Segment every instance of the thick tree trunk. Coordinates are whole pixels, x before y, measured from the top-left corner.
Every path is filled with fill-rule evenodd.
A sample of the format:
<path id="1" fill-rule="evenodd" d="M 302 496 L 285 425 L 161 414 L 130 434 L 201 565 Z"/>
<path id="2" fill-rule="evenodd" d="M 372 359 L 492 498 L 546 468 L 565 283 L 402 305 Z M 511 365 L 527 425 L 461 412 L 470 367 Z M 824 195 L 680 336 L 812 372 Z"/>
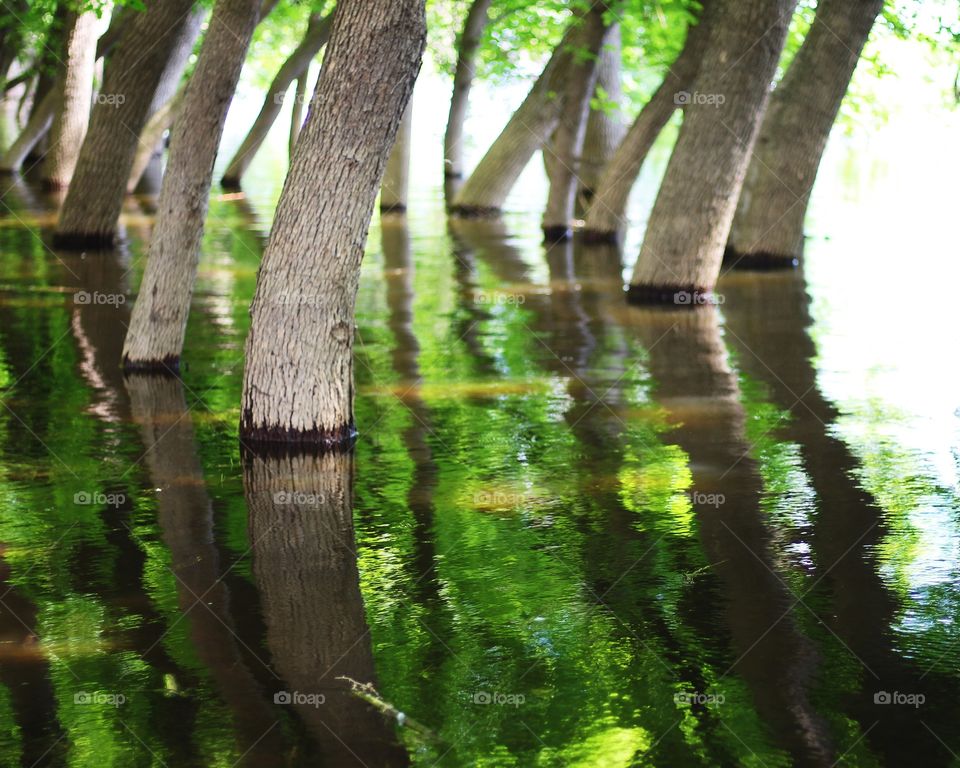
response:
<path id="1" fill-rule="evenodd" d="M 74 12 L 69 13 L 63 48 L 65 55 L 56 87 L 60 108 L 53 123 L 50 148 L 44 160 L 43 181 L 48 188 L 59 189 L 68 186 L 72 177 L 87 128 L 90 115 L 96 53 L 96 36 L 98 20 L 95 12 L 89 11 L 78 15 Z"/>
<path id="2" fill-rule="evenodd" d="M 380 212 L 402 213 L 406 211 L 408 198 L 412 133 L 412 99 L 408 104 L 398 129 L 394 143 L 387 161 L 380 193 Z"/>
<path id="3" fill-rule="evenodd" d="M 372 209 L 387 158 L 416 78 L 425 42 L 424 0 L 341 0 L 334 22 L 330 45 L 282 193 L 261 268 L 251 311 L 252 321 L 247 341 L 240 431 L 242 438 L 261 441 L 306 442 L 334 448 L 349 442 L 355 433 L 352 410 L 352 358 L 354 309 L 361 262 Z"/>
<path id="4" fill-rule="evenodd" d="M 592 197 L 597 186 L 602 172 L 624 137 L 626 130 L 621 111 L 622 105 L 621 63 L 622 49 L 620 24 L 616 23 L 611 26 L 597 64 L 598 71 L 595 95 L 608 104 L 618 105 L 611 111 L 600 109 L 591 109 L 588 120 L 579 167 L 579 193 L 586 201 Z"/>
<path id="5" fill-rule="evenodd" d="M 669 67 L 663 81 L 640 112 L 607 164 L 603 167 L 587 212 L 583 235 L 586 243 L 615 243 L 625 226 L 628 200 L 645 159 L 655 141 L 683 99 L 680 94 L 689 91 L 696 77 L 707 46 L 718 0 L 703 0 L 701 15 L 696 25 L 689 28 L 684 46 L 677 58 Z"/>
<path id="6" fill-rule="evenodd" d="M 447 177 L 460 178 L 464 173 L 463 154 L 463 143 L 464 125 L 468 109 L 470 92 L 475 74 L 476 56 L 482 36 L 488 22 L 488 13 L 492 0 L 474 0 L 469 9 L 458 44 L 458 56 L 453 83 L 453 89 L 444 140 L 444 172 Z"/>
<path id="7" fill-rule="evenodd" d="M 883 4 L 882 0 L 820 0 L 814 21 L 789 70 L 773 95 L 757 141 L 728 240 L 726 259 L 731 266 L 766 269 L 796 266 L 802 251 L 804 219 L 815 179 L 831 130 L 866 41 Z"/>
<path id="8" fill-rule="evenodd" d="M 331 29 L 336 12 L 336 8 L 323 18 L 312 17 L 305 36 L 299 45 L 281 67 L 271 84 L 259 113 L 250 130 L 231 160 L 221 180 L 221 185 L 227 189 L 239 189 L 242 177 L 268 134 L 280 111 L 287 91 L 294 80 L 307 75 L 310 63 L 330 37 Z"/>
<path id="9" fill-rule="evenodd" d="M 33 113 L 18 137 L 5 153 L 0 161 L 0 172 L 9 173 L 17 172 L 22 168 L 24 161 L 40 140 L 48 131 L 53 121 L 59 105 L 59 93 L 55 90 L 49 90 Z"/>
<path id="10" fill-rule="evenodd" d="M 527 96 L 454 198 L 451 212 L 468 216 L 497 215 L 514 185 L 536 151 L 542 148 L 554 132 L 563 109 L 565 88 L 569 72 L 576 60 L 576 50 L 582 18 L 574 20 Z"/>
<path id="11" fill-rule="evenodd" d="M 796 0 L 721 0 L 718 15 L 697 81 L 697 92 L 689 96 L 684 122 L 653 209 L 640 254 L 633 273 L 628 298 L 635 302 L 694 304 L 708 298 L 718 276 L 724 248 L 749 159 L 769 97 L 769 87 L 781 53 Z"/>
<path id="12" fill-rule="evenodd" d="M 85 249 L 90 247 L 111 245 L 115 239 L 127 181 L 141 131 L 171 52 L 187 28 L 192 4 L 191 0 L 167 0 L 151 4 L 131 22 L 130 27 L 121 38 L 105 69 L 104 82 L 92 112 L 88 133 L 81 150 L 75 173 L 62 209 L 54 238 L 54 243 L 60 247 Z"/>
<path id="13" fill-rule="evenodd" d="M 257 21 L 261 0 L 218 0 L 184 99 L 183 111 L 174 129 L 168 166 L 164 175 L 147 265 L 125 342 L 123 364 L 125 369 L 175 373 L 178 369 L 197 267 L 215 159 L 227 113 Z"/>
<path id="14" fill-rule="evenodd" d="M 131 194 L 136 190 L 150 163 L 162 149 L 162 142 L 164 134 L 171 128 L 181 110 L 186 90 L 186 82 L 180 88 L 171 99 L 153 114 L 147 122 L 142 132 L 131 169 L 126 188 L 127 193 Z"/>
<path id="15" fill-rule="evenodd" d="M 542 224 L 545 239 L 550 243 L 570 238 L 579 174 L 579 163 L 584 141 L 589 113 L 598 73 L 597 62 L 609 28 L 604 21 L 604 8 L 599 4 L 585 15 L 578 30 L 577 43 L 581 55 L 571 64 L 563 84 L 565 92 L 558 124 L 550 141 L 543 149 L 550 180 L 548 197 Z"/>

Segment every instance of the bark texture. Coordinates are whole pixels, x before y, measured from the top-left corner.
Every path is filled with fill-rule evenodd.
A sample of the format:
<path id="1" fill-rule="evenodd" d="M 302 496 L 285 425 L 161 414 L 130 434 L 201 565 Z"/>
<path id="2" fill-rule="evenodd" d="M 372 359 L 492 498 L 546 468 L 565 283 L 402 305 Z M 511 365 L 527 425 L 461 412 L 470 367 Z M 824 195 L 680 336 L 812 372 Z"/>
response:
<path id="1" fill-rule="evenodd" d="M 593 95 L 598 74 L 597 63 L 609 29 L 605 22 L 603 5 L 597 5 L 586 13 L 578 30 L 577 45 L 582 55 L 570 63 L 564 84 L 563 104 L 558 123 L 550 142 L 544 148 L 544 157 L 550 182 L 547 202 L 542 222 L 543 233 L 547 242 L 570 238 L 579 176 L 579 165 L 590 109 L 590 101 Z"/>
<path id="2" fill-rule="evenodd" d="M 616 104 L 616 108 L 609 111 L 602 109 L 591 109 L 588 120 L 579 166 L 580 194 L 586 199 L 592 197 L 599 181 L 602 171 L 611 158 L 624 137 L 626 130 L 621 111 L 622 98 L 621 69 L 622 48 L 620 24 L 614 23 L 609 30 L 597 64 L 598 71 L 595 96 L 602 99 L 607 105 Z"/>
<path id="3" fill-rule="evenodd" d="M 695 304 L 703 293 L 709 295 L 717 280 L 728 233 L 752 148 L 769 98 L 769 90 L 796 0 L 721 0 L 718 16 L 697 81 L 697 92 L 691 95 L 680 134 L 672 154 L 651 215 L 641 251 L 632 276 L 628 299 L 637 302 Z"/>
<path id="4" fill-rule="evenodd" d="M 458 178 L 464 173 L 463 155 L 463 146 L 464 125 L 468 109 L 470 92 L 475 75 L 476 56 L 483 33 L 489 20 L 488 13 L 492 0 L 474 0 L 469 9 L 458 43 L 458 55 L 453 84 L 453 89 L 444 140 L 444 176 Z"/>
<path id="5" fill-rule="evenodd" d="M 164 0 L 150 5 L 130 23 L 130 27 L 122 36 L 105 69 L 104 81 L 91 115 L 89 129 L 81 150 L 72 182 L 61 210 L 54 241 L 59 247 L 76 248 L 110 245 L 115 241 L 127 180 L 139 137 L 170 54 L 187 28 L 192 4 L 191 0 Z"/>
<path id="6" fill-rule="evenodd" d="M 17 138 L 0 159 L 0 172 L 10 173 L 19 171 L 22 167 L 25 160 L 40 140 L 49 130 L 59 105 L 59 95 L 55 89 L 47 92 L 41 101 L 33 111 L 27 123 Z"/>
<path id="7" fill-rule="evenodd" d="M 789 70 L 773 95 L 755 147 L 728 240 L 727 260 L 734 266 L 745 268 L 795 267 L 802 252 L 804 221 L 813 185 L 832 128 L 865 44 L 883 4 L 882 0 L 820 0 L 812 25 Z"/>
<path id="8" fill-rule="evenodd" d="M 412 99 L 408 104 L 398 129 L 394 143 L 388 158 L 381 186 L 380 207 L 381 212 L 392 212 L 401 213 L 406 211 L 408 199 L 412 134 Z"/>
<path id="9" fill-rule="evenodd" d="M 261 0 L 219 0 L 216 5 L 193 74 L 187 87 L 182 114 L 174 129 L 168 165 L 163 178 L 157 216 L 144 277 L 132 315 L 123 355 L 124 369 L 177 372 L 197 268 L 214 164 L 226 117 L 257 20 Z"/>
<path id="10" fill-rule="evenodd" d="M 336 9 L 325 17 L 312 17 L 303 40 L 281 67 L 271 84 L 259 113 L 250 130 L 231 160 L 221 180 L 222 187 L 229 189 L 239 189 L 242 177 L 265 139 L 281 110 L 285 96 L 291 84 L 297 79 L 306 76 L 310 63 L 329 39 Z"/>
<path id="11" fill-rule="evenodd" d="M 594 187 L 584 226 L 584 241 L 615 243 L 621 230 L 625 228 L 628 199 L 649 151 L 678 106 L 678 94 L 690 90 L 699 70 L 708 42 L 718 0 L 703 0 L 701 15 L 696 25 L 690 27 L 682 50 L 668 70 L 663 81 L 637 116 L 611 158 L 604 167 Z"/>
<path id="12" fill-rule="evenodd" d="M 43 180 L 47 187 L 57 189 L 65 187 L 70 183 L 87 129 L 90 114 L 96 56 L 97 15 L 89 11 L 81 14 L 69 12 L 63 49 L 65 54 L 55 88 L 60 106 L 52 126 L 50 147 L 44 159 Z"/>
<path id="13" fill-rule="evenodd" d="M 352 411 L 352 358 L 354 311 L 360 265 L 373 206 L 386 161 L 419 69 L 425 41 L 424 0 L 343 0 L 338 7 L 330 42 L 308 116 L 297 143 L 260 270 L 247 343 L 240 431 L 243 438 L 271 442 L 307 442 L 335 448 L 349 442 L 355 433 Z"/>

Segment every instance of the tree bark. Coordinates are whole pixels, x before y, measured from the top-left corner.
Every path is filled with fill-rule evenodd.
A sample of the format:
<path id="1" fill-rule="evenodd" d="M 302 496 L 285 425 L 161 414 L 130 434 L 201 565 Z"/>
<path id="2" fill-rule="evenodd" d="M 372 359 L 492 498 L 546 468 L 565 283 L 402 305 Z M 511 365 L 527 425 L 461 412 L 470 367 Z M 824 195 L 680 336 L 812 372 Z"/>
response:
<path id="1" fill-rule="evenodd" d="M 62 208 L 54 237 L 57 247 L 81 249 L 112 245 L 117 236 L 118 222 L 130 169 L 139 137 L 168 60 L 178 41 L 189 27 L 191 0 L 166 0 L 151 4 L 131 22 L 130 27 L 121 38 L 105 69 L 104 82 L 91 115 L 89 129 L 81 150 L 74 176 Z"/>
<path id="2" fill-rule="evenodd" d="M 626 213 L 629 197 L 646 157 L 655 141 L 678 107 L 678 94 L 689 90 L 696 77 L 707 46 L 718 0 L 703 0 L 701 15 L 697 24 L 689 27 L 683 49 L 669 68 L 663 81 L 640 112 L 600 175 L 587 211 L 583 235 L 586 243 L 616 243 L 626 223 Z"/>
<path id="3" fill-rule="evenodd" d="M 814 21 L 789 70 L 773 95 L 757 141 L 727 243 L 726 261 L 732 266 L 762 269 L 792 267 L 798 264 L 803 244 L 803 225 L 812 189 L 831 130 L 869 34 L 883 5 L 882 0 L 820 0 Z"/>
<path id="4" fill-rule="evenodd" d="M 628 299 L 640 303 L 674 303 L 689 306 L 708 299 L 719 274 L 723 251 L 750 155 L 769 97 L 769 87 L 781 53 L 796 0 L 721 0 L 718 18 L 703 60 L 696 93 L 689 96 L 684 122 L 653 209 L 641 251 L 632 276 Z"/>
<path id="5" fill-rule="evenodd" d="M 0 161 L 0 172 L 7 173 L 16 173 L 22 168 L 24 161 L 40 140 L 48 131 L 53 121 L 59 105 L 59 93 L 54 89 L 48 91 L 31 115 L 26 125 L 18 137 L 5 153 Z"/>
<path id="6" fill-rule="evenodd" d="M 53 123 L 50 148 L 45 157 L 43 172 L 43 183 L 50 189 L 64 188 L 70 183 L 87 128 L 91 109 L 96 49 L 97 15 L 91 11 L 80 14 L 70 11 L 68 17 L 63 48 L 65 55 L 56 87 L 60 107 Z"/>
<path id="7" fill-rule="evenodd" d="M 178 371 L 199 256 L 215 159 L 226 117 L 257 21 L 261 0 L 219 0 L 216 5 L 193 74 L 187 87 L 182 113 L 174 128 L 168 165 L 162 181 L 157 221 L 150 244 L 149 257 L 125 342 L 123 364 L 125 370 L 143 370 L 164 373 Z"/>
<path id="8" fill-rule="evenodd" d="M 463 143 L 464 125 L 468 109 L 470 92 L 475 75 L 476 56 L 483 33 L 489 20 L 488 13 L 492 0 L 474 0 L 469 9 L 458 44 L 458 55 L 453 84 L 453 89 L 444 140 L 444 172 L 446 177 L 461 178 L 464 172 L 463 153 Z"/>
<path id="9" fill-rule="evenodd" d="M 239 189 L 242 177 L 268 134 L 281 109 L 285 95 L 293 81 L 307 74 L 310 63 L 329 39 L 333 22 L 336 13 L 335 9 L 322 18 L 314 16 L 309 23 L 305 37 L 279 70 L 271 84 L 259 113 L 250 130 L 231 160 L 221 180 L 221 185 L 226 189 Z"/>
<path id="10" fill-rule="evenodd" d="M 380 193 L 380 212 L 402 213 L 406 211 L 408 198 L 412 128 L 412 99 L 405 110 L 396 134 L 396 138 L 387 161 Z"/>
<path id="11" fill-rule="evenodd" d="M 572 233 L 571 228 L 574 212 L 580 161 L 590 109 L 590 101 L 593 95 L 598 73 L 597 62 L 609 29 L 604 20 L 604 7 L 601 3 L 586 13 L 578 30 L 577 43 L 580 54 L 571 64 L 563 85 L 565 92 L 558 124 L 550 141 L 543 149 L 550 182 L 547 202 L 542 222 L 545 241 L 552 242 L 568 239 Z"/>
<path id="12" fill-rule="evenodd" d="M 158 109 L 150 118 L 142 131 L 126 187 L 127 194 L 132 194 L 137 188 L 152 159 L 161 151 L 163 136 L 172 126 L 181 110 L 186 90 L 186 82 L 180 88 L 169 101 Z"/>
<path id="13" fill-rule="evenodd" d="M 587 201 L 593 196 L 602 172 L 624 137 L 626 130 L 621 113 L 622 105 L 621 64 L 622 53 L 621 30 L 618 22 L 611 26 L 597 64 L 598 74 L 594 96 L 617 105 L 611 113 L 604 109 L 590 109 L 579 167 L 579 194 Z"/>
<path id="14" fill-rule="evenodd" d="M 247 341 L 240 431 L 243 438 L 256 441 L 313 443 L 336 448 L 350 442 L 355 434 L 352 410 L 352 357 L 354 309 L 361 262 L 372 209 L 387 158 L 420 66 L 425 37 L 424 0 L 341 0 L 334 22 L 330 45 L 282 193 L 261 268 L 251 311 L 252 321 Z"/>

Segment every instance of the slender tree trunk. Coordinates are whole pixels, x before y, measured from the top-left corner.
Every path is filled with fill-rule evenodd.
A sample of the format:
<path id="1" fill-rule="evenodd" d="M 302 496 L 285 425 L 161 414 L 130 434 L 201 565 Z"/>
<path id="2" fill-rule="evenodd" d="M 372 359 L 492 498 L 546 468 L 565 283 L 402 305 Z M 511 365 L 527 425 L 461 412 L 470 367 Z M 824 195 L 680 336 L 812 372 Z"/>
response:
<path id="1" fill-rule="evenodd" d="M 34 148 L 39 140 L 46 134 L 52 123 L 59 104 L 59 93 L 55 90 L 49 90 L 42 101 L 32 113 L 30 118 L 18 137 L 5 153 L 0 161 L 0 172 L 9 173 L 17 172 L 22 168 L 24 161 Z"/>
<path id="2" fill-rule="evenodd" d="M 609 105 L 617 105 L 612 111 L 596 108 L 590 110 L 579 166 L 579 193 L 586 201 L 592 197 L 598 184 L 602 171 L 611 158 L 624 137 L 626 130 L 622 115 L 622 102 L 621 67 L 622 49 L 620 24 L 616 23 L 611 26 L 597 64 L 598 71 L 595 96 Z"/>
<path id="3" fill-rule="evenodd" d="M 260 271 L 247 343 L 240 431 L 242 438 L 270 442 L 305 442 L 335 448 L 348 443 L 355 433 L 352 410 L 352 354 L 355 301 L 367 229 L 384 167 L 421 63 L 425 34 L 424 0 L 341 0 L 334 23 L 331 42 L 283 190 Z"/>
<path id="4" fill-rule="evenodd" d="M 304 108 L 304 102 L 306 98 L 307 82 L 307 72 L 297 78 L 294 92 L 295 94 L 291 112 L 291 118 L 288 145 L 288 157 L 292 159 L 295 145 L 303 122 Z"/>
<path id="5" fill-rule="evenodd" d="M 92 112 L 88 133 L 81 150 L 75 173 L 60 214 L 53 242 L 59 247 L 84 249 L 95 246 L 109 246 L 115 241 L 127 181 L 141 131 L 148 117 L 149 109 L 171 53 L 188 26 L 192 0 L 167 0 L 151 4 L 131 22 L 131 26 L 121 38 L 105 69 L 104 82 Z"/>
<path id="6" fill-rule="evenodd" d="M 581 55 L 571 65 L 564 84 L 565 94 L 557 127 L 549 144 L 544 147 L 544 157 L 549 169 L 550 184 L 542 226 L 545 239 L 550 242 L 568 239 L 571 235 L 571 223 L 573 219 L 580 161 L 590 109 L 590 101 L 593 95 L 598 73 L 597 62 L 609 28 L 604 21 L 604 5 L 597 5 L 584 16 L 577 40 Z"/>
<path id="7" fill-rule="evenodd" d="M 404 111 L 403 117 L 397 131 L 396 138 L 387 161 L 380 193 L 380 212 L 402 213 L 406 211 L 408 198 L 412 128 L 412 99 Z"/>
<path id="8" fill-rule="evenodd" d="M 769 97 L 769 89 L 797 0 L 721 0 L 719 13 L 697 81 L 697 92 L 690 95 L 683 124 L 650 218 L 644 241 L 632 278 L 628 298 L 635 302 L 694 304 L 709 297 L 719 274 L 723 251 L 750 156 Z"/>
<path id="9" fill-rule="evenodd" d="M 463 156 L 463 143 L 464 125 L 468 109 L 470 92 L 475 75 L 476 56 L 483 33 L 489 20 L 488 13 L 492 0 L 474 0 L 469 9 L 458 44 L 458 56 L 453 83 L 453 89 L 444 140 L 444 176 L 456 178 L 462 177 L 464 171 Z"/>
<path id="10" fill-rule="evenodd" d="M 90 114 L 96 53 L 96 36 L 98 19 L 94 12 L 90 11 L 78 15 L 74 12 L 69 13 L 63 49 L 65 53 L 63 66 L 55 89 L 59 95 L 60 108 L 54 121 L 51 133 L 51 145 L 44 162 L 43 181 L 48 188 L 57 189 L 66 187 L 70 183 L 87 128 Z"/>
<path id="11" fill-rule="evenodd" d="M 226 117 L 257 20 L 261 0 L 218 0 L 184 99 L 183 111 L 174 128 L 169 161 L 162 183 L 157 218 L 144 277 L 133 311 L 123 353 L 123 365 L 126 370 L 178 371 L 208 204 L 213 168 Z"/>
<path id="12" fill-rule="evenodd" d="M 663 81 L 640 112 L 607 164 L 603 167 L 587 212 L 583 235 L 586 243 L 616 243 L 625 225 L 628 200 L 646 157 L 655 141 L 683 99 L 680 95 L 691 88 L 705 53 L 719 0 L 703 0 L 701 15 L 697 24 L 690 27 L 682 50 L 665 75 Z"/>
<path id="13" fill-rule="evenodd" d="M 814 21 L 789 70 L 773 95 L 756 144 L 728 240 L 726 259 L 733 267 L 766 269 L 796 266 L 802 252 L 804 220 L 814 182 L 832 128 L 863 48 L 883 4 L 882 0 L 820 0 Z"/>
<path id="14" fill-rule="evenodd" d="M 280 111 L 286 94 L 290 86 L 296 79 L 306 76 L 310 63 L 329 39 L 333 22 L 336 13 L 336 9 L 323 18 L 311 17 L 306 34 L 302 41 L 281 67 L 271 84 L 259 113 L 250 130 L 231 160 L 220 184 L 227 189 L 239 189 L 242 177 L 268 134 Z"/>
<path id="15" fill-rule="evenodd" d="M 162 150 L 162 143 L 164 135 L 172 126 L 181 110 L 186 92 L 186 83 L 185 81 L 171 99 L 153 114 L 147 122 L 142 132 L 131 169 L 126 188 L 127 194 L 132 194 L 137 188 L 152 159 Z"/>

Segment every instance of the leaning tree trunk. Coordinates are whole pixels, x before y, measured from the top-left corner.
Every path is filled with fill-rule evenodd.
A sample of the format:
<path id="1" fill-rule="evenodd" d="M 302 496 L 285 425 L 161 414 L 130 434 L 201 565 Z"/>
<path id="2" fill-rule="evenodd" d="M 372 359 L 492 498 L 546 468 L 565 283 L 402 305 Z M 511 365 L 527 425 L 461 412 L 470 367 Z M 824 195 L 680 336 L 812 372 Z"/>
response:
<path id="1" fill-rule="evenodd" d="M 586 243 L 615 243 L 625 225 L 628 200 L 644 161 L 653 144 L 683 99 L 683 94 L 689 90 L 699 70 L 709 39 L 710 31 L 716 15 L 717 0 L 702 0 L 702 12 L 697 24 L 689 28 L 684 46 L 677 58 L 669 67 L 663 81 L 640 112 L 607 164 L 603 167 L 587 212 L 583 235 Z"/>
<path id="2" fill-rule="evenodd" d="M 44 184 L 50 189 L 62 189 L 70 183 L 87 128 L 90 114 L 96 56 L 97 16 L 92 10 L 80 14 L 70 12 L 68 17 L 63 48 L 65 55 L 56 87 L 60 106 L 52 127 L 50 148 L 44 160 L 43 177 Z"/>
<path id="3" fill-rule="evenodd" d="M 352 410 L 352 357 L 354 309 L 361 262 L 372 209 L 387 158 L 416 79 L 426 38 L 424 0 L 342 0 L 336 13 L 329 48 L 283 190 L 262 264 L 251 310 L 252 321 L 247 340 L 240 433 L 242 438 L 270 442 L 305 442 L 333 448 L 350 442 L 355 434 Z"/>
<path id="4" fill-rule="evenodd" d="M 183 102 L 182 113 L 174 128 L 168 165 L 162 183 L 157 217 L 144 276 L 132 314 L 123 354 L 123 365 L 126 370 L 145 370 L 172 373 L 178 371 L 189 309 L 196 274 L 214 164 L 227 113 L 257 21 L 261 0 L 218 0 Z"/>
<path id="5" fill-rule="evenodd" d="M 408 198 L 412 128 L 412 99 L 408 104 L 398 128 L 395 141 L 388 158 L 381 186 L 380 199 L 380 212 L 402 213 L 406 211 Z"/>
<path id="6" fill-rule="evenodd" d="M 444 175 L 451 178 L 460 178 L 463 174 L 463 142 L 464 126 L 469 103 L 469 95 L 475 75 L 476 57 L 482 36 L 488 22 L 488 13 L 492 0 L 474 0 L 469 9 L 458 44 L 458 56 L 453 83 L 453 89 L 444 140 Z"/>
<path id="7" fill-rule="evenodd" d="M 797 0 L 721 0 L 718 15 L 697 81 L 697 93 L 691 94 L 683 125 L 655 203 L 627 296 L 636 303 L 675 303 L 691 305 L 709 297 L 719 274 L 723 251 L 750 156 L 769 97 L 769 89 Z"/>
<path id="8" fill-rule="evenodd" d="M 44 96 L 42 100 L 33 111 L 30 118 L 18 137 L 5 153 L 0 161 L 0 172 L 10 173 L 17 172 L 22 168 L 24 161 L 40 140 L 48 131 L 53 121 L 60 102 L 60 97 L 56 89 L 52 89 Z"/>
<path id="9" fill-rule="evenodd" d="M 576 42 L 579 36 L 580 19 L 575 19 L 527 96 L 456 195 L 450 212 L 468 216 L 495 215 L 499 213 L 514 185 L 536 151 L 543 147 L 557 126 L 563 107 L 567 74 L 576 61 Z"/>
<path id="10" fill-rule="evenodd" d="M 773 95 L 756 144 L 727 244 L 726 260 L 731 266 L 765 269 L 796 266 L 802 251 L 804 220 L 812 189 L 827 141 L 863 48 L 883 4 L 882 0 L 821 0 L 817 7 L 815 19 L 789 70 Z"/>
<path id="11" fill-rule="evenodd" d="M 131 194 L 136 190 L 150 163 L 157 154 L 157 147 L 161 145 L 163 137 L 167 130 L 171 128 L 181 109 L 186 91 L 185 81 L 171 99 L 154 113 L 147 122 L 142 132 L 128 179 L 126 189 L 127 193 Z"/>
<path id="12" fill-rule="evenodd" d="M 542 222 L 545 241 L 552 242 L 568 239 L 571 235 L 571 223 L 573 219 L 579 171 L 579 161 L 583 146 L 590 106 L 597 79 L 597 62 L 609 28 L 604 21 L 604 8 L 602 4 L 593 7 L 584 17 L 578 30 L 577 44 L 580 54 L 571 64 L 564 85 L 563 107 L 555 130 L 550 142 L 543 149 L 550 182 L 547 202 Z"/>
<path id="13" fill-rule="evenodd" d="M 109 246 L 115 241 L 127 180 L 141 131 L 148 117 L 148 112 L 171 52 L 187 27 L 192 5 L 191 0 L 166 0 L 161 3 L 152 3 L 132 21 L 130 27 L 121 38 L 105 69 L 104 81 L 91 115 L 89 129 L 81 150 L 75 173 L 60 214 L 53 241 L 60 247 L 81 249 Z"/>
<path id="14" fill-rule="evenodd" d="M 270 86 L 260 111 L 250 130 L 231 160 L 221 180 L 221 185 L 227 189 L 239 189 L 242 177 L 265 139 L 280 112 L 285 95 L 293 81 L 307 75 L 310 63 L 330 37 L 331 28 L 336 12 L 336 8 L 323 18 L 315 16 L 311 17 L 305 37 L 281 67 Z"/>
<path id="15" fill-rule="evenodd" d="M 579 165 L 579 193 L 586 201 L 592 197 L 600 179 L 601 173 L 623 139 L 626 129 L 622 119 L 622 95 L 621 72 L 622 47 L 620 25 L 616 23 L 611 26 L 597 63 L 598 70 L 595 97 L 602 100 L 607 108 L 593 108 L 590 112 Z"/>

